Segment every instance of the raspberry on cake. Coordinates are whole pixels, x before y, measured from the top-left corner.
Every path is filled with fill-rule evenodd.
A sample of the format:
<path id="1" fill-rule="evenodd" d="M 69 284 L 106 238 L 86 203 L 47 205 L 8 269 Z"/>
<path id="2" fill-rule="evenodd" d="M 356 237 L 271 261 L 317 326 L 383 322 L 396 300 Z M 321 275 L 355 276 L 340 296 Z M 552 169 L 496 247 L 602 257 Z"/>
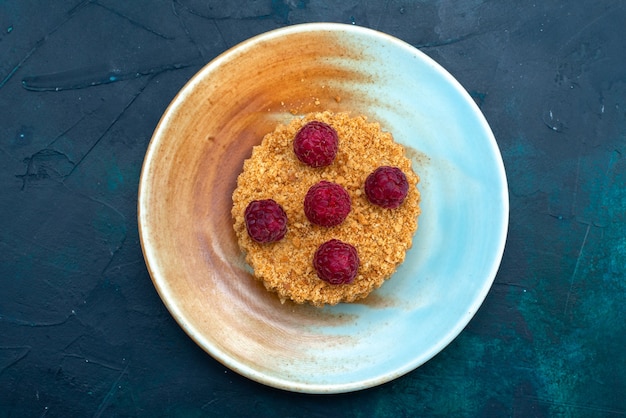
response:
<path id="1" fill-rule="evenodd" d="M 326 181 L 321 181 L 310 188 L 307 193 L 304 199 L 304 212 L 307 218 L 314 224 L 326 227 L 331 227 L 341 224 L 349 214 L 351 207 L 351 202 L 349 194 L 341 185 Z"/>
<path id="2" fill-rule="evenodd" d="M 338 137 L 336 131 L 326 123 L 314 120 L 303 126 L 296 134 L 293 143 L 294 152 L 300 161 L 312 167 L 321 167 L 330 165 L 334 161 L 338 148 Z"/>
<path id="3" fill-rule="evenodd" d="M 287 230 L 287 217 L 281 206 L 271 199 L 252 201 L 247 207 L 244 214 L 245 218 L 245 225 L 249 235 L 255 242 L 264 243 L 274 242 L 283 238 Z"/>
<path id="4" fill-rule="evenodd" d="M 397 167 L 382 166 L 378 168 L 367 177 L 364 188 L 366 194 L 370 202 L 384 208 L 394 209 L 400 206 L 406 197 L 409 186 L 405 174 Z"/>
<path id="5" fill-rule="evenodd" d="M 419 178 L 414 172 L 403 146 L 395 142 L 391 134 L 382 130 L 379 124 L 370 122 L 363 116 L 352 117 L 346 113 L 333 113 L 328 111 L 295 117 L 287 124 L 278 126 L 264 137 L 260 145 L 254 147 L 250 158 L 246 160 L 234 191 L 232 213 L 238 243 L 256 277 L 270 291 L 275 292 L 281 300 L 320 306 L 360 300 L 382 285 L 405 259 L 406 252 L 411 246 L 420 212 L 418 184 Z M 268 243 L 258 242 L 247 232 L 245 211 L 250 202 L 271 199 L 285 211 L 288 230 L 281 239 Z M 383 206 L 367 197 L 374 190 L 378 194 L 382 190 Z M 376 175 L 368 184 L 367 177 L 382 167 L 382 175 Z M 329 140 L 330 147 L 319 145 Z M 308 163 L 301 161 L 315 155 Z"/>
<path id="6" fill-rule="evenodd" d="M 313 262 L 314 267 L 320 279 L 334 285 L 347 284 L 351 283 L 357 275 L 360 262 L 357 251 L 353 246 L 336 239 L 333 239 L 322 244 L 317 250 L 314 255 Z"/>

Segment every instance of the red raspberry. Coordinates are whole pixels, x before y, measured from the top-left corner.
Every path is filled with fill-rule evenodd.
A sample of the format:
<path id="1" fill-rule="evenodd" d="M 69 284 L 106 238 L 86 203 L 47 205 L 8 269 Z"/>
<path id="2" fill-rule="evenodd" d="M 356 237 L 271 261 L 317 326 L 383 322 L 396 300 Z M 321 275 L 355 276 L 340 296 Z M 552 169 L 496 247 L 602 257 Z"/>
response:
<path id="1" fill-rule="evenodd" d="M 381 207 L 391 209 L 399 207 L 407 196 L 409 186 L 405 174 L 397 167 L 383 166 L 378 168 L 369 175 L 365 182 L 365 192 L 370 202 Z"/>
<path id="2" fill-rule="evenodd" d="M 283 238 L 287 230 L 287 218 L 286 214 L 281 206 L 271 199 L 265 200 L 256 200 L 249 203 L 245 211 L 244 217 L 247 231 L 250 237 L 255 241 L 261 243 L 266 243 L 278 241 Z"/>
<path id="3" fill-rule="evenodd" d="M 310 187 L 304 199 L 304 211 L 307 218 L 313 223 L 321 226 L 330 227 L 338 225 L 342 223 L 348 215 L 351 209 L 351 200 L 349 194 L 343 187 L 338 184 L 326 181 L 322 181 Z"/>
<path id="4" fill-rule="evenodd" d="M 330 165 L 334 161 L 338 148 L 338 137 L 334 128 L 327 124 L 319 121 L 311 121 L 302 127 L 295 136 L 293 144 L 295 154 L 300 161 L 312 167 L 321 167 Z"/>
<path id="5" fill-rule="evenodd" d="M 314 255 L 313 264 L 319 278 L 329 283 L 334 285 L 351 283 L 357 275 L 360 262 L 356 249 L 351 245 L 336 239 L 333 239 L 322 244 L 316 251 Z"/>

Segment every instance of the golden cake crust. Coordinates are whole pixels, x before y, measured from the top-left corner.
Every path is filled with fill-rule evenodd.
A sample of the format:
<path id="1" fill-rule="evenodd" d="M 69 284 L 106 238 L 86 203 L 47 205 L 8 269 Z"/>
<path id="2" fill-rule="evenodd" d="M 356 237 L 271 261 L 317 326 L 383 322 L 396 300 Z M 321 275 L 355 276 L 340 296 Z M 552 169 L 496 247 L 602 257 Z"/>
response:
<path id="1" fill-rule="evenodd" d="M 253 268 L 255 277 L 262 281 L 267 289 L 277 293 L 282 301 L 290 299 L 297 303 L 308 302 L 316 306 L 356 301 L 365 297 L 393 274 L 412 244 L 412 238 L 417 228 L 420 195 L 416 186 L 420 178 L 412 171 L 411 160 L 406 157 L 404 147 L 394 142 L 391 133 L 382 131 L 379 124 L 368 122 L 364 116 L 352 117 L 346 113 L 320 112 L 294 118 L 289 124 L 277 126 L 273 132 L 267 134 L 260 145 L 254 147 L 251 157 L 245 161 L 234 192 L 232 214 L 239 245 L 246 256 L 247 263 Z M 351 211 L 343 224 L 328 228 L 312 224 L 305 216 L 303 208 L 304 197 L 310 187 L 323 179 L 342 185 L 349 193 L 352 203 Z M 320 168 L 312 168 L 300 162 L 293 152 L 293 139 L 299 129 L 312 119 L 328 123 L 338 132 L 339 144 L 336 159 L 332 165 Z M 351 284 L 331 285 L 318 278 L 312 264 L 313 256 L 319 245 L 333 238 L 352 244 L 357 249 L 360 260 L 358 275 Z M 250 201 L 271 198 L 282 206 L 288 217 L 288 231 L 282 240 L 268 244 L 257 243 L 248 236 L 243 215 Z M 363 188 L 366 177 L 377 168 L 384 165 L 395 166 L 405 172 L 409 185 L 409 192 L 403 204 L 398 209 L 386 209 L 373 205 L 368 201 Z"/>

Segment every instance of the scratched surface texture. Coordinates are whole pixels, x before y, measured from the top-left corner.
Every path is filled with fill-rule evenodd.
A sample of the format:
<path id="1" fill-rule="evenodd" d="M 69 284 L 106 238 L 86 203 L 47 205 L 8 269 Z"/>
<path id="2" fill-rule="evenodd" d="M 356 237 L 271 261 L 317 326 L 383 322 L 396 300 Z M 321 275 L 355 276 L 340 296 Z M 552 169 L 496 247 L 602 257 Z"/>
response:
<path id="1" fill-rule="evenodd" d="M 237 416 L 254 411 L 256 416 L 359 417 L 445 416 L 492 417 L 626 417 L 626 42 L 626 4 L 620 0 L 541 1 L 435 0 L 408 1 L 240 0 L 226 2 L 207 0 L 57 0 L 53 2 L 0 0 L 0 417 L 138 416 Z M 376 28 L 409 42 L 442 64 L 466 87 L 489 120 L 502 152 L 510 185 L 510 231 L 501 269 L 483 306 L 467 328 L 449 347 L 421 368 L 381 387 L 337 396 L 310 396 L 269 389 L 231 372 L 198 348 L 175 323 L 156 294 L 143 260 L 137 231 L 136 206 L 140 169 L 151 134 L 168 103 L 190 77 L 217 54 L 251 36 L 286 25 L 314 21 L 334 21 Z"/>

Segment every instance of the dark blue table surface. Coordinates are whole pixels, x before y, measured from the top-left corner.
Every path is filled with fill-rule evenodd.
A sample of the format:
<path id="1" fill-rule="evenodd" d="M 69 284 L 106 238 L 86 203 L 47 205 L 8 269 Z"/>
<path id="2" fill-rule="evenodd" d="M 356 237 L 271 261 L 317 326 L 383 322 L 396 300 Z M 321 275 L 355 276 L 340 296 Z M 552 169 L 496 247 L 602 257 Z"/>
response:
<path id="1" fill-rule="evenodd" d="M 167 416 L 289 416 L 399 417 L 403 416 L 626 417 L 626 37 L 626 4 L 620 0 L 541 1 L 431 0 L 416 1 L 242 0 L 226 2 L 206 0 L 66 0 L 46 1 L 0 0 L 0 417 Z M 376 388 L 342 395 L 318 396 L 289 393 L 262 386 L 232 372 L 206 354 L 176 324 L 157 295 L 144 263 L 137 228 L 136 207 L 139 176 L 146 148 L 162 112 L 188 79 L 215 56 L 249 37 L 281 26 L 312 21 L 344 22 L 377 29 L 409 42 L 439 62 L 463 84 L 483 111 L 496 136 L 506 167 L 510 190 L 510 231 L 500 271 L 483 306 L 462 334 L 440 354 L 410 374 Z"/>

